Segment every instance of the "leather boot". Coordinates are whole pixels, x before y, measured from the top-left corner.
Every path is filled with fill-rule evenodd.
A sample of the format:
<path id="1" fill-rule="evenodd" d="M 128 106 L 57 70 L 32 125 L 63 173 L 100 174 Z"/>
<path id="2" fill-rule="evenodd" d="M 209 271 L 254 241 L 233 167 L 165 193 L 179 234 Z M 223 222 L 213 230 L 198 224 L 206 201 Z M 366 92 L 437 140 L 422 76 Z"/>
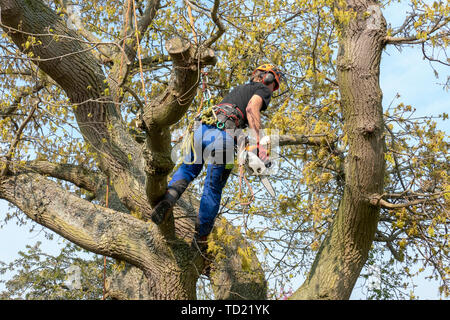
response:
<path id="1" fill-rule="evenodd" d="M 199 233 L 199 223 L 198 218 L 195 224 L 195 226 L 194 237 L 193 242 L 202 253 L 205 252 L 208 246 L 208 241 L 207 239 L 208 235 L 200 236 Z"/>
<path id="2" fill-rule="evenodd" d="M 166 192 L 163 198 L 153 209 L 151 213 L 151 219 L 155 224 L 160 225 L 164 220 L 168 211 L 173 207 L 179 198 L 181 196 L 176 189 L 172 188 L 169 187 Z"/>

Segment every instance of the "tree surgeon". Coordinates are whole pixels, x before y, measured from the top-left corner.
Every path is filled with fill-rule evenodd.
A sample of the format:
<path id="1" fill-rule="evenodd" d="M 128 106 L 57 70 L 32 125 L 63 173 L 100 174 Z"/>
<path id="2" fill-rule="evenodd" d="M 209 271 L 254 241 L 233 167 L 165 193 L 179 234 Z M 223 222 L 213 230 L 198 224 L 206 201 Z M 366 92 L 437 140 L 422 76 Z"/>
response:
<path id="1" fill-rule="evenodd" d="M 172 208 L 191 182 L 199 175 L 205 162 L 209 158 L 213 158 L 207 166 L 207 173 L 196 225 L 196 233 L 195 238 L 198 244 L 205 244 L 207 236 L 211 231 L 220 206 L 222 191 L 232 170 L 234 162 L 234 152 L 239 130 L 249 127 L 256 140 L 256 153 L 261 160 L 265 161 L 268 155 L 266 150 L 259 145 L 261 123 L 260 112 L 266 110 L 272 97 L 272 93 L 280 88 L 280 81 L 284 79 L 283 73 L 273 65 L 265 64 L 255 69 L 249 83 L 235 87 L 219 104 L 206 111 L 199 119 L 201 123 L 195 131 L 193 137 L 193 147 L 186 156 L 182 164 L 173 176 L 162 199 L 153 209 L 151 215 L 152 221 L 157 224 L 161 224 L 164 220 L 167 212 Z"/>

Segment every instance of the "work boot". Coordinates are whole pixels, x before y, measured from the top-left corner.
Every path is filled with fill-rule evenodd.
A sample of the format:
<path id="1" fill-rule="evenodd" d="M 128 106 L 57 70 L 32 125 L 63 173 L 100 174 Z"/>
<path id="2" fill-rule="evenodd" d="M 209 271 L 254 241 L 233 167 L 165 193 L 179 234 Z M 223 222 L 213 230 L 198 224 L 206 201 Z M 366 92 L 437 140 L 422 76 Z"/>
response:
<path id="1" fill-rule="evenodd" d="M 168 211 L 174 206 L 178 199 L 179 199 L 180 195 L 175 189 L 169 187 L 166 192 L 163 198 L 153 209 L 151 213 L 151 219 L 155 224 L 159 225 L 163 222 Z"/>
<path id="2" fill-rule="evenodd" d="M 208 243 L 207 236 L 201 236 L 201 237 L 196 234 L 193 241 L 194 244 L 196 249 L 197 249 L 204 258 L 208 257 L 207 256 Z"/>
<path id="3" fill-rule="evenodd" d="M 199 223 L 198 218 L 195 224 L 195 227 L 193 243 L 194 243 L 201 253 L 205 253 L 207 249 L 208 245 L 208 243 L 207 239 L 208 235 L 200 236 L 199 233 Z"/>
<path id="4" fill-rule="evenodd" d="M 196 231 L 194 238 L 193 243 L 204 259 L 205 264 L 203 269 L 201 273 L 208 277 L 210 277 L 211 271 L 211 259 L 208 253 L 207 254 L 208 244 L 207 235 L 203 236 L 199 236 L 199 235 Z"/>

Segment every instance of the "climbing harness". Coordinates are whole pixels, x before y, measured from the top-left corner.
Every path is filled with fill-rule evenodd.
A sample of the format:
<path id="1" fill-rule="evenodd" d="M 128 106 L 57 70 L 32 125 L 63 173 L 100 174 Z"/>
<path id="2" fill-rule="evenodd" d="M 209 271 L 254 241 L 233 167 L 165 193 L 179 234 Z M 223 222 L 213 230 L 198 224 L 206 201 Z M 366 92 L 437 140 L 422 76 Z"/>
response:
<path id="1" fill-rule="evenodd" d="M 206 109 L 198 118 L 202 123 L 209 125 L 215 125 L 217 129 L 222 130 L 231 130 L 245 127 L 245 120 L 244 116 L 242 112 L 237 106 L 233 104 L 224 103 L 218 105 L 212 106 Z"/>

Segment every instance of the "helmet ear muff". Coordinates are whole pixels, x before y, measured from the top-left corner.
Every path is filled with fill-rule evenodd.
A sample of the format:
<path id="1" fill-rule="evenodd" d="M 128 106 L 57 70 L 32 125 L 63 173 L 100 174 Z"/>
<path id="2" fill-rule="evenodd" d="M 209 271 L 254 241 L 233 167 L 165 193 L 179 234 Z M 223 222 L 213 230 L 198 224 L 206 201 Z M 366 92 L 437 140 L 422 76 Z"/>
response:
<path id="1" fill-rule="evenodd" d="M 275 83 L 273 90 L 274 91 L 278 90 L 280 85 L 280 78 L 284 79 L 284 74 L 280 71 L 274 66 L 270 64 L 264 64 L 255 69 L 255 70 L 252 74 L 252 79 L 257 78 L 261 79 L 263 84 L 267 85 L 267 86 L 273 83 Z"/>
<path id="2" fill-rule="evenodd" d="M 263 84 L 268 85 L 269 85 L 275 81 L 275 76 L 270 72 L 266 72 L 264 76 L 263 77 Z"/>

